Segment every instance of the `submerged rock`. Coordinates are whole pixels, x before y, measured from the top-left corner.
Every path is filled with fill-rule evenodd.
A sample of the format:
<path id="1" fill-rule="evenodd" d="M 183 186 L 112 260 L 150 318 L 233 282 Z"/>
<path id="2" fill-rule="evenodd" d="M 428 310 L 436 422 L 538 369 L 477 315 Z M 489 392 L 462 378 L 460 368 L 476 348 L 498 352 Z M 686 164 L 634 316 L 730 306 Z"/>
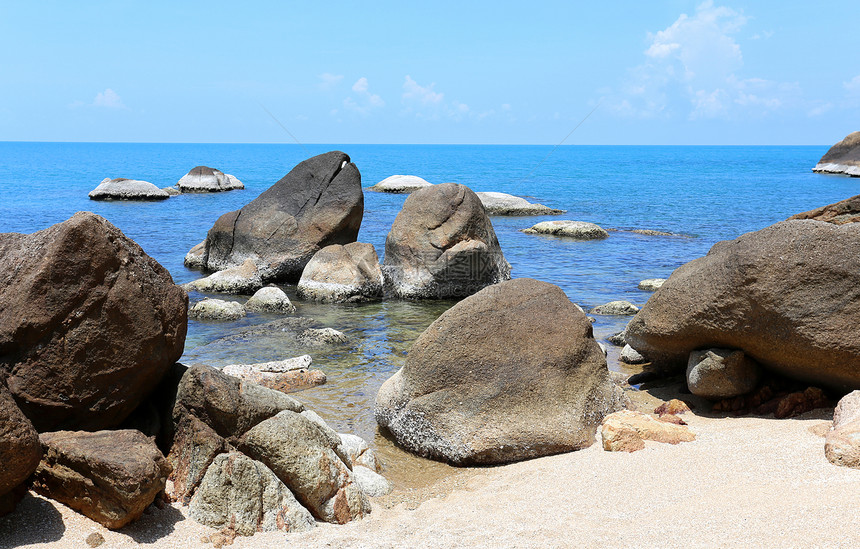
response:
<path id="1" fill-rule="evenodd" d="M 325 247 L 315 254 L 305 267 L 297 286 L 297 294 L 304 299 L 325 302 L 360 302 L 378 300 L 382 298 L 384 281 L 381 267 L 373 244 L 354 242 L 346 245 L 337 244 Z"/>
<path id="2" fill-rule="evenodd" d="M 847 136 L 841 141 L 829 149 L 827 153 L 822 157 L 813 169 L 816 173 L 839 174 L 860 177 L 860 132 L 853 132 Z"/>
<path id="3" fill-rule="evenodd" d="M 461 465 L 502 463 L 584 448 L 593 442 L 595 430 L 605 415 L 621 407 L 622 392 L 610 380 L 604 355 L 592 335 L 591 324 L 557 286 L 529 279 L 515 279 L 480 291 L 444 312 L 413 344 L 404 367 L 382 385 L 376 399 L 375 416 L 380 425 L 389 430 L 400 445 L 420 455 Z"/>
<path id="4" fill-rule="evenodd" d="M 244 185 L 235 177 L 229 174 L 225 174 L 218 170 L 205 166 L 197 166 L 191 170 L 177 182 L 177 186 L 181 192 L 185 193 L 202 192 L 218 192 L 239 189 L 244 189 Z"/>
<path id="5" fill-rule="evenodd" d="M 553 209 L 541 204 L 531 203 L 523 198 L 504 193 L 496 192 L 476 192 L 489 215 L 512 216 L 551 215 L 563 214 L 565 210 Z"/>
<path id="6" fill-rule="evenodd" d="M 355 241 L 361 224 L 363 212 L 363 197 L 360 174 L 345 153 L 335 151 L 313 157 L 300 163 L 277 183 L 239 210 L 223 214 L 207 234 L 204 256 L 206 270 L 216 271 L 239 265 L 251 259 L 257 266 L 264 282 L 297 282 L 306 264 L 318 250 L 332 244 L 346 244 Z"/>
<path id="7" fill-rule="evenodd" d="M 189 318 L 200 320 L 229 321 L 234 321 L 246 316 L 245 308 L 240 303 L 215 299 L 208 298 L 196 303 L 189 311 Z"/>
<path id="8" fill-rule="evenodd" d="M 169 198 L 170 194 L 149 182 L 122 178 L 111 179 L 106 177 L 97 187 L 88 194 L 89 198 L 93 200 L 163 200 Z"/>
<path id="9" fill-rule="evenodd" d="M 287 314 L 295 312 L 296 308 L 291 302 L 286 294 L 279 288 L 270 286 L 259 289 L 245 304 L 245 308 L 250 311 L 258 312 Z"/>
<path id="10" fill-rule="evenodd" d="M 410 193 L 415 191 L 433 185 L 420 177 L 409 175 L 393 175 L 366 189 L 370 191 L 391 193 L 404 194 Z"/>
<path id="11" fill-rule="evenodd" d="M 510 278 L 510 266 L 503 255 L 491 222 L 476 194 L 467 187 L 452 183 L 429 186 L 413 193 L 407 198 L 386 239 L 383 271 L 387 291 L 400 298 L 441 299 L 471 295 L 482 288 Z"/>
<path id="12" fill-rule="evenodd" d="M 595 224 L 581 221 L 559 220 L 541 222 L 521 232 L 529 234 L 537 234 L 566 237 L 579 240 L 591 240 L 608 238 L 609 234 L 606 230 Z"/>
<path id="13" fill-rule="evenodd" d="M 215 293 L 242 294 L 246 295 L 253 294 L 263 287 L 263 283 L 260 272 L 254 262 L 249 259 L 239 266 L 225 269 L 204 278 L 187 283 L 184 287 L 188 290 L 194 290 L 205 293 Z"/>

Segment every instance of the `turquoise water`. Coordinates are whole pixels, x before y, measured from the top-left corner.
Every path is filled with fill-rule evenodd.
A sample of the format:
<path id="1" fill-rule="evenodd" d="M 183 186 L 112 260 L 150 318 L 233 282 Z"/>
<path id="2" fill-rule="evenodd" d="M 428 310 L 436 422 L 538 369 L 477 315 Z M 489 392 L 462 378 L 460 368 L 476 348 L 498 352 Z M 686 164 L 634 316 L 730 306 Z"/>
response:
<path id="1" fill-rule="evenodd" d="M 88 210 L 106 217 L 169 269 L 178 284 L 200 276 L 182 265 L 184 254 L 203 238 L 217 217 L 252 200 L 306 157 L 334 149 L 346 151 L 360 169 L 365 187 L 394 174 L 416 174 L 433 183 L 456 181 L 479 191 L 503 191 L 567 211 L 564 215 L 532 218 L 492 218 L 498 237 L 515 277 L 532 277 L 560 285 L 571 299 L 587 309 L 610 300 L 625 299 L 642 305 L 650 295 L 635 288 L 641 279 L 668 276 L 676 267 L 707 252 L 715 242 L 765 227 L 795 213 L 860 194 L 860 180 L 813 174 L 810 170 L 828 147 L 700 147 L 576 146 L 553 148 L 541 146 L 493 146 L 281 145 L 0 143 L 0 232 L 32 232 L 64 220 L 77 211 Z M 329 384 L 299 394 L 338 428 L 373 439 L 375 429 L 370 409 L 378 386 L 402 365 L 411 342 L 451 303 L 388 302 L 365 305 L 319 305 L 297 301 L 300 314 L 351 336 L 349 346 L 309 350 L 272 338 L 244 341 L 234 345 L 207 344 L 247 327 L 276 319 L 268 315 L 252 315 L 234 323 L 191 323 L 184 361 L 218 365 L 234 362 L 255 362 L 311 353 L 315 367 L 327 372 Z M 208 195 L 182 195 L 157 203 L 93 202 L 86 195 L 105 177 L 123 177 L 147 180 L 161 187 L 172 185 L 192 167 L 202 163 L 234 175 L 244 182 L 247 190 Z M 616 229 L 655 229 L 685 235 L 676 237 L 652 237 L 617 231 L 604 241 L 580 242 L 522 234 L 520 230 L 546 219 L 576 219 Z M 385 237 L 406 196 L 366 193 L 364 218 L 359 239 L 373 244 L 382 257 Z M 627 319 L 598 317 L 594 327 L 598 339 L 622 329 Z M 294 288 L 284 287 L 294 297 Z"/>

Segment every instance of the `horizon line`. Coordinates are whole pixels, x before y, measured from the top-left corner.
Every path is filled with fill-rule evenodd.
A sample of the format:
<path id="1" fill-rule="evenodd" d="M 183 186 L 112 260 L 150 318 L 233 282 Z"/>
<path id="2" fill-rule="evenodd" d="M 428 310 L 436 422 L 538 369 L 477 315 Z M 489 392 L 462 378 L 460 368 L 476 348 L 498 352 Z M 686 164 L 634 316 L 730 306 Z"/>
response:
<path id="1" fill-rule="evenodd" d="M 276 142 L 212 142 L 202 141 L 198 142 L 188 141 L 89 141 L 83 140 L 75 141 L 39 140 L 0 140 L 1 144 L 102 144 L 107 145 L 114 144 L 165 145 L 280 145 L 294 147 L 313 146 L 466 146 L 509 147 L 513 146 L 554 147 L 826 147 L 833 146 L 825 144 L 666 144 L 623 143 L 619 144 L 564 144 L 542 143 L 345 143 L 298 143 Z"/>

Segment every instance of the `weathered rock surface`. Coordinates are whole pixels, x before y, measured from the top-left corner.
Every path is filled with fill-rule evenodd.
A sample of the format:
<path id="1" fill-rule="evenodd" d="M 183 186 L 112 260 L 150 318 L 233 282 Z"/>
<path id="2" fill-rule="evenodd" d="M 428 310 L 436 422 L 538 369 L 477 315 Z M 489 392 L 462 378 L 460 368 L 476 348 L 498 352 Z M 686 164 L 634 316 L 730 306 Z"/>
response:
<path id="1" fill-rule="evenodd" d="M 4 384 L 0 380 L 0 465 L 0 517 L 12 510 L 20 495 L 16 489 L 25 482 L 36 469 L 42 456 L 42 450 L 37 432 L 15 403 Z"/>
<path id="2" fill-rule="evenodd" d="M 225 269 L 214 273 L 204 278 L 187 283 L 184 287 L 189 291 L 194 290 L 205 293 L 220 293 L 250 295 L 261 289 L 263 285 L 261 274 L 254 261 L 248 259 L 242 265 Z"/>
<path id="3" fill-rule="evenodd" d="M 555 220 L 542 222 L 521 231 L 528 234 L 538 234 L 554 236 L 566 237 L 579 240 L 591 240 L 608 238 L 609 234 L 606 230 L 595 224 L 587 222 L 566 220 Z"/>
<path id="4" fill-rule="evenodd" d="M 838 225 L 850 223 L 854 223 L 860 221 L 860 195 L 858 195 L 839 202 L 790 216 L 789 220 L 804 219 L 809 219 L 828 222 Z"/>
<path id="5" fill-rule="evenodd" d="M 383 294 L 383 276 L 378 257 L 372 244 L 354 242 L 346 245 L 337 244 L 325 247 L 315 254 L 305 267 L 297 287 L 297 294 L 303 299 L 325 302 L 363 302 L 381 299 Z"/>
<path id="6" fill-rule="evenodd" d="M 410 193 L 415 191 L 433 185 L 420 177 L 409 175 L 393 175 L 366 189 L 370 191 L 392 193 L 403 194 Z"/>
<path id="7" fill-rule="evenodd" d="M 186 255 L 184 259 L 184 265 L 190 269 L 201 270 L 205 269 L 206 264 L 205 255 L 205 241 L 194 246 Z"/>
<path id="8" fill-rule="evenodd" d="M 834 411 L 832 430 L 827 433 L 825 444 L 825 455 L 832 464 L 855 468 L 860 468 L 860 390 L 855 390 L 842 398 Z"/>
<path id="9" fill-rule="evenodd" d="M 45 455 L 34 475 L 33 489 L 40 494 L 65 504 L 108 528 L 118 529 L 140 517 L 145 509 L 164 488 L 167 477 L 171 470 L 166 460 L 153 442 L 140 432 L 131 430 L 76 432 L 62 431 L 42 434 L 40 438 Z"/>
<path id="10" fill-rule="evenodd" d="M 481 201 L 489 215 L 512 216 L 551 215 L 556 215 L 564 213 L 564 210 L 554 209 L 541 204 L 531 203 L 527 200 L 523 198 L 508 194 L 499 192 L 476 192 L 477 195 Z"/>
<path id="11" fill-rule="evenodd" d="M 341 440 L 341 449 L 337 454 L 347 456 L 347 462 L 352 466 L 363 466 L 375 472 L 379 473 L 381 469 L 378 459 L 374 450 L 370 448 L 365 440 L 356 435 L 344 433 L 337 433 Z"/>
<path id="12" fill-rule="evenodd" d="M 149 182 L 122 178 L 114 178 L 116 179 L 104 178 L 96 188 L 88 193 L 89 198 L 93 200 L 163 200 L 169 198 L 170 194 Z"/>
<path id="13" fill-rule="evenodd" d="M 176 186 L 169 186 L 161 189 L 161 190 L 165 192 L 170 196 L 176 196 L 182 193 L 181 192 Z"/>
<path id="14" fill-rule="evenodd" d="M 860 335 L 856 321 L 860 312 L 860 255 L 853 252 L 860 246 L 860 224 L 838 225 L 811 220 L 782 222 L 734 240 L 716 244 L 707 255 L 680 267 L 648 301 L 627 328 L 627 341 L 650 360 L 659 363 L 665 370 L 682 371 L 691 351 L 715 346 L 742 350 L 765 368 L 811 384 L 846 389 L 860 387 Z"/>
<path id="15" fill-rule="evenodd" d="M 510 278 L 510 266 L 503 255 L 490 220 L 476 194 L 465 186 L 452 183 L 445 183 L 416 191 L 407 198 L 387 237 L 383 270 L 387 291 L 400 298 L 450 298 L 470 295 L 485 287 Z"/>
<path id="16" fill-rule="evenodd" d="M 755 389 L 761 378 L 761 368 L 756 362 L 748 357 L 741 351 L 730 349 L 709 349 L 690 352 L 686 375 L 688 386 L 692 394 L 711 400 L 716 400 L 734 397 L 748 393 Z"/>
<path id="17" fill-rule="evenodd" d="M 363 197 L 360 174 L 347 155 L 341 152 L 329 152 L 301 162 L 283 178 L 242 209 L 221 215 L 207 235 L 204 256 L 206 270 L 216 271 L 239 265 L 250 259 L 258 266 L 264 282 L 297 282 L 306 264 L 318 250 L 332 244 L 347 244 L 356 240 L 363 214 Z"/>
<path id="18" fill-rule="evenodd" d="M 620 360 L 628 364 L 633 364 L 633 365 L 646 363 L 647 359 L 629 345 L 625 344 L 620 354 Z"/>
<path id="19" fill-rule="evenodd" d="M 298 333 L 297 340 L 303 344 L 310 347 L 316 347 L 332 345 L 341 345 L 349 342 L 349 338 L 341 332 L 331 328 L 308 328 Z"/>
<path id="20" fill-rule="evenodd" d="M 814 172 L 819 173 L 839 174 L 860 177 L 860 132 L 853 132 L 831 148 L 819 161 L 813 169 Z"/>
<path id="21" fill-rule="evenodd" d="M 246 311 L 242 304 L 236 302 L 207 298 L 194 304 L 189 311 L 189 318 L 201 320 L 228 321 L 234 321 L 246 316 Z"/>
<path id="22" fill-rule="evenodd" d="M 81 212 L 64 222 L 30 235 L 10 233 L 0 234 L 0 362 L 0 375 L 7 376 L 7 385 L 19 406 L 39 431 L 63 429 L 99 429 L 117 426 L 149 394 L 182 353 L 186 335 L 188 302 L 186 293 L 174 284 L 169 273 L 113 225 L 92 213 Z"/>
<path id="23" fill-rule="evenodd" d="M 614 301 L 595 307 L 589 311 L 590 314 L 599 315 L 616 315 L 620 316 L 625 315 L 634 315 L 638 313 L 640 309 L 629 301 L 619 300 L 618 301 Z"/>
<path id="24" fill-rule="evenodd" d="M 314 517 L 295 498 L 287 486 L 265 465 L 238 452 L 232 452 L 218 455 L 209 467 L 196 493 L 190 503 L 190 517 L 198 522 L 214 528 L 230 528 L 240 535 L 251 536 L 257 532 L 274 531 L 296 532 L 309 530 L 315 526 Z"/>
<path id="25" fill-rule="evenodd" d="M 640 281 L 637 287 L 641 290 L 646 291 L 650 291 L 652 292 L 658 290 L 662 286 L 666 279 L 656 278 L 654 279 L 647 279 Z"/>
<path id="26" fill-rule="evenodd" d="M 334 451 L 340 443 L 339 438 L 298 413 L 285 411 L 260 423 L 245 434 L 239 444 L 239 448 L 247 455 L 265 464 L 291 489 L 298 500 L 320 520 L 342 524 L 370 513 L 370 505 L 360 486 L 356 483 L 349 468 Z"/>
<path id="27" fill-rule="evenodd" d="M 296 308 L 291 302 L 286 294 L 279 288 L 270 286 L 259 289 L 245 304 L 245 309 L 249 311 L 271 313 L 289 314 L 295 312 Z"/>
<path id="28" fill-rule="evenodd" d="M 326 375 L 320 370 L 310 370 L 312 360 L 309 354 L 298 357 L 279 361 L 254 364 L 235 364 L 225 366 L 222 370 L 225 374 L 258 384 L 276 390 L 286 393 L 295 392 L 326 383 Z"/>
<path id="29" fill-rule="evenodd" d="M 637 411 L 623 410 L 607 415 L 601 428 L 602 443 L 605 451 L 619 451 L 632 452 L 645 448 L 645 441 L 653 441 L 672 444 L 676 444 L 695 440 L 695 435 L 685 426 L 666 421 L 661 421 Z"/>
<path id="30" fill-rule="evenodd" d="M 621 392 L 610 380 L 604 356 L 592 335 L 591 324 L 557 286 L 529 279 L 516 279 L 486 289 L 462 301 L 441 315 L 414 343 L 404 367 L 384 383 L 377 396 L 375 411 L 377 422 L 391 432 L 399 444 L 420 455 L 464 465 L 502 463 L 584 448 L 593 442 L 595 430 L 605 415 L 620 408 Z"/>
<path id="31" fill-rule="evenodd" d="M 389 494 L 393 489 L 392 484 L 384 477 L 376 472 L 365 466 L 358 465 L 353 467 L 352 473 L 354 480 L 360 487 L 363 492 L 369 497 L 380 497 Z"/>
<path id="32" fill-rule="evenodd" d="M 237 189 L 244 189 L 244 184 L 232 175 L 222 173 L 221 171 L 205 166 L 197 166 L 191 170 L 178 181 L 177 185 L 180 191 L 184 193 L 201 192 L 216 192 L 227 191 Z"/>

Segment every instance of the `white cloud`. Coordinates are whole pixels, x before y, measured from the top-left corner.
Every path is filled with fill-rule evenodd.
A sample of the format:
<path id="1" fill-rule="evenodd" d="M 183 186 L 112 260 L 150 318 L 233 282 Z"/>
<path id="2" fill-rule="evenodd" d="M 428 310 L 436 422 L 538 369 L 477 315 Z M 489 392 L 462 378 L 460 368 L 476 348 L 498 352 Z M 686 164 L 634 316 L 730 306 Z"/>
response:
<path id="1" fill-rule="evenodd" d="M 319 88 L 326 91 L 330 90 L 335 87 L 343 80 L 344 76 L 342 75 L 337 75 L 329 73 L 325 73 L 318 75 L 320 81 L 318 85 Z"/>
<path id="2" fill-rule="evenodd" d="M 92 105 L 98 107 L 102 107 L 112 109 L 125 109 L 126 107 L 118 94 L 109 87 L 102 92 L 97 93 Z"/>
<path id="3" fill-rule="evenodd" d="M 444 100 L 444 93 L 438 93 L 433 90 L 435 83 L 432 83 L 428 86 L 421 86 L 407 74 L 403 86 L 402 99 L 404 103 L 418 103 L 422 105 L 438 105 Z"/>
<path id="4" fill-rule="evenodd" d="M 843 83 L 843 86 L 849 95 L 860 95 L 860 74 L 851 80 Z"/>
<path id="5" fill-rule="evenodd" d="M 369 84 L 366 77 L 361 77 L 355 82 L 351 88 L 355 95 L 344 98 L 343 105 L 346 109 L 366 117 L 372 110 L 384 107 L 385 103 L 380 96 L 369 91 Z"/>

